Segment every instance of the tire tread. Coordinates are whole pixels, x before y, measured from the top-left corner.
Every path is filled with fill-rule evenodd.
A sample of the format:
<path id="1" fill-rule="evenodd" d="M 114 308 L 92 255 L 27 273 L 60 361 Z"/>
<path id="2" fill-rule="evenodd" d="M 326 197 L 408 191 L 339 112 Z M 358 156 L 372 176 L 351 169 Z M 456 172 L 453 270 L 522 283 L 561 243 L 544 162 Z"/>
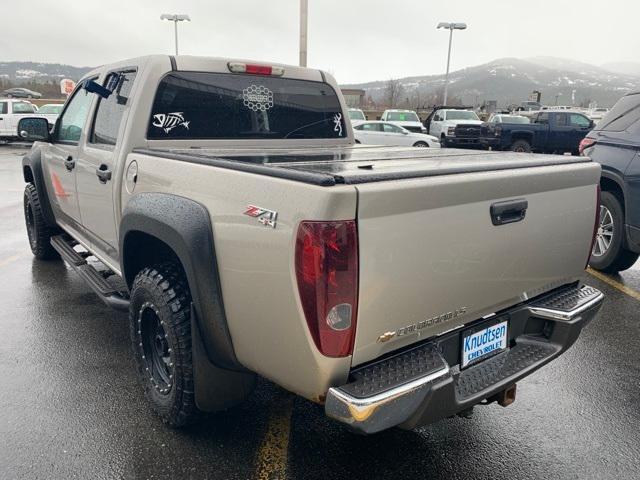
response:
<path id="1" fill-rule="evenodd" d="M 25 224 L 26 222 L 26 213 L 27 205 L 30 204 L 33 214 L 35 233 L 35 246 L 29 241 L 30 247 L 34 256 L 40 260 L 52 260 L 61 258 L 50 242 L 51 237 L 58 233 L 57 229 L 49 226 L 45 221 L 37 189 L 33 183 L 28 183 L 25 188 L 24 195 L 24 202 Z"/>
<path id="2" fill-rule="evenodd" d="M 146 267 L 136 275 L 131 288 L 130 328 L 132 342 L 138 373 L 146 394 L 154 410 L 160 417 L 163 422 L 173 427 L 181 427 L 191 424 L 199 417 L 200 413 L 195 403 L 191 334 L 191 320 L 190 315 L 191 297 L 185 276 L 181 267 L 172 262 L 167 262 L 151 267 Z M 146 364 L 141 357 L 140 340 L 138 333 L 136 304 L 138 303 L 137 294 L 142 291 L 160 300 L 156 307 L 167 315 L 164 319 L 167 333 L 173 341 L 169 343 L 175 355 L 175 375 L 171 402 L 166 404 L 159 402 L 145 372 Z"/>

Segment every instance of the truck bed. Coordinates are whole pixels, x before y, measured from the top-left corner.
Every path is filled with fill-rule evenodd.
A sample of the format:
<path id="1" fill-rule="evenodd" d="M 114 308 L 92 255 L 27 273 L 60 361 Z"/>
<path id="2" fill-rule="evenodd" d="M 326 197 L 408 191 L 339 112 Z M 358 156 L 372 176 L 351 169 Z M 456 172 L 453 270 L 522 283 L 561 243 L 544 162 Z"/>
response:
<path id="1" fill-rule="evenodd" d="M 321 186 L 331 186 L 339 184 L 359 184 L 392 180 L 429 177 L 462 173 L 484 172 L 591 162 L 587 157 L 556 156 L 503 152 L 476 151 L 457 149 L 424 149 L 405 147 L 352 146 L 347 147 L 284 149 L 249 149 L 237 150 L 195 148 L 183 149 L 167 149 L 163 148 L 135 149 L 134 153 L 163 157 L 192 163 L 208 165 L 298 181 Z"/>

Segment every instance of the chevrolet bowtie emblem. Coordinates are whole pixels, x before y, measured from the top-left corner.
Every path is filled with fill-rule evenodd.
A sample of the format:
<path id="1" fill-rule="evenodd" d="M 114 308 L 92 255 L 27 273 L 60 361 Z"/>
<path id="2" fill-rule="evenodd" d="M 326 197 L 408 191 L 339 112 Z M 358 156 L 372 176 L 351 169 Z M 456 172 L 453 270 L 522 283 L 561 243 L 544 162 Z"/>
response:
<path id="1" fill-rule="evenodd" d="M 378 337 L 377 342 L 380 343 L 384 343 L 392 339 L 396 334 L 396 332 L 386 332 Z"/>

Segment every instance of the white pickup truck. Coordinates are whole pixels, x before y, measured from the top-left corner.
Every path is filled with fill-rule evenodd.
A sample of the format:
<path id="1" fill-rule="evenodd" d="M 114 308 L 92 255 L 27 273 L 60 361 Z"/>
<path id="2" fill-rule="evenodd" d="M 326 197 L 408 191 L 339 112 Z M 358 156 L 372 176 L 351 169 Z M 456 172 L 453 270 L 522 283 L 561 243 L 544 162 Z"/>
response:
<path id="1" fill-rule="evenodd" d="M 425 125 L 429 134 L 440 139 L 441 147 L 481 147 L 482 127 L 483 123 L 475 112 L 469 109 L 462 108 L 438 107 L 429 115 L 425 121 Z"/>
<path id="2" fill-rule="evenodd" d="M 0 98 L 0 140 L 13 140 L 18 138 L 18 134 L 17 129 L 18 121 L 26 115 L 30 116 L 37 112 L 37 108 L 31 103 L 25 100 L 19 100 L 4 98 Z"/>
<path id="3" fill-rule="evenodd" d="M 514 400 L 516 383 L 569 348 L 600 307 L 602 293 L 579 282 L 590 254 L 597 212 L 600 166 L 587 158 L 472 151 L 356 146 L 346 107 L 335 80 L 325 72 L 293 66 L 204 57 L 149 56 L 104 66 L 89 72 L 70 97 L 52 132 L 43 118 L 24 118 L 19 125 L 22 138 L 37 141 L 23 161 L 25 183 L 24 211 L 31 250 L 39 260 L 63 258 L 108 305 L 128 311 L 133 352 L 147 399 L 164 422 L 177 427 L 196 420 L 200 411 L 215 411 L 234 405 L 249 394 L 256 374 L 323 406 L 328 416 L 359 432 L 374 433 L 397 425 L 408 429 L 469 410 L 485 400 L 506 406 Z"/>

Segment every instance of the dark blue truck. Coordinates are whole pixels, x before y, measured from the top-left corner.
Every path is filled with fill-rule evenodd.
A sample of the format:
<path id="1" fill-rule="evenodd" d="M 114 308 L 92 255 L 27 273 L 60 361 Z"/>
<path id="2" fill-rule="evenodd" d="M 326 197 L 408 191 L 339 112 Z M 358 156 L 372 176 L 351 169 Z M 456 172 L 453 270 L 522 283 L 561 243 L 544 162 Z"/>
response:
<path id="1" fill-rule="evenodd" d="M 484 124 L 482 128 L 481 143 L 484 147 L 496 150 L 509 150 L 517 152 L 567 153 L 578 154 L 580 142 L 594 126 L 593 122 L 585 115 L 581 113 L 568 111 L 542 111 L 532 115 L 530 124 L 512 123 Z"/>

